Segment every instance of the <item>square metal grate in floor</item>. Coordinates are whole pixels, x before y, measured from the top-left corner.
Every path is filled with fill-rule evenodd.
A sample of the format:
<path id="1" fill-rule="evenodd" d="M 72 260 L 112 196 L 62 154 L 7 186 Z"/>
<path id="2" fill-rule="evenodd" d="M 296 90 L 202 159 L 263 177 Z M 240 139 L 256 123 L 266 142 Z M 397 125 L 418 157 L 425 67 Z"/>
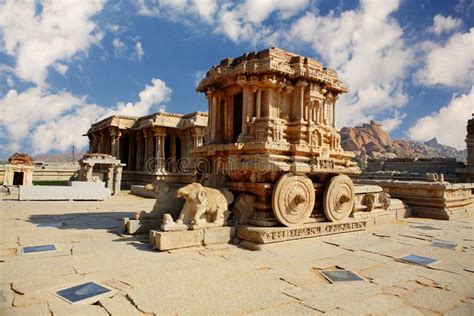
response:
<path id="1" fill-rule="evenodd" d="M 56 295 L 68 302 L 72 304 L 86 301 L 94 297 L 111 291 L 110 289 L 99 284 L 94 282 L 88 282 L 83 284 L 82 284 L 60 290 L 56 292 Z"/>
<path id="2" fill-rule="evenodd" d="M 56 249 L 55 245 L 53 244 L 49 244 L 45 245 L 31 246 L 26 246 L 21 248 L 21 253 L 24 254 L 36 253 L 40 252 L 55 251 Z"/>
<path id="3" fill-rule="evenodd" d="M 320 272 L 326 279 L 332 283 L 336 282 L 351 281 L 363 281 L 365 280 L 353 272 L 349 270 L 321 270 Z"/>
<path id="4" fill-rule="evenodd" d="M 457 246 L 457 244 L 451 243 L 440 241 L 433 241 L 431 245 L 432 247 L 436 247 L 441 248 L 455 250 Z"/>
<path id="5" fill-rule="evenodd" d="M 398 259 L 403 262 L 411 263 L 424 266 L 428 266 L 433 263 L 438 262 L 438 261 L 439 260 L 431 258 L 412 254 Z"/>

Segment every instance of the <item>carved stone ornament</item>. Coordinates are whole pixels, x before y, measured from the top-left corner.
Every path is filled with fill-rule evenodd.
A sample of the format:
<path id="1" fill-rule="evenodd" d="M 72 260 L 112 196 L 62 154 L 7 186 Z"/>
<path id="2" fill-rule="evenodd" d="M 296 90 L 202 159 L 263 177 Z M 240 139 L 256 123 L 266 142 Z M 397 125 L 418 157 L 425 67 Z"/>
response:
<path id="1" fill-rule="evenodd" d="M 273 213 L 279 222 L 286 226 L 292 226 L 304 223 L 309 217 L 313 210 L 315 202 L 315 192 L 313 183 L 307 176 L 301 175 L 295 175 L 291 173 L 287 173 L 281 177 L 277 182 L 272 197 L 272 201 Z"/>
<path id="2" fill-rule="evenodd" d="M 353 210 L 355 201 L 355 192 L 352 180 L 347 175 L 337 175 L 330 180 L 324 192 L 323 201 L 324 213 L 329 220 L 334 222 L 341 221 L 347 218 Z"/>

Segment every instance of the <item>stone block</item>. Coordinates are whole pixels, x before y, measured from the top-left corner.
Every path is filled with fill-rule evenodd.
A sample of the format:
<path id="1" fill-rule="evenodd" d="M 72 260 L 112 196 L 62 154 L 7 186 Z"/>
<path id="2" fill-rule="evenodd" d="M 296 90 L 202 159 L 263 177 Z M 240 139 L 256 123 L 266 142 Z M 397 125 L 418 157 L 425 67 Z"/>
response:
<path id="1" fill-rule="evenodd" d="M 140 220 L 129 219 L 126 224 L 126 232 L 129 234 L 135 234 L 146 233 L 154 229 L 159 229 L 161 225 L 162 220 L 160 219 L 138 219 Z"/>
<path id="2" fill-rule="evenodd" d="M 149 233 L 149 243 L 152 247 L 155 246 L 155 240 L 156 234 L 160 231 L 154 230 L 150 230 Z"/>
<path id="3" fill-rule="evenodd" d="M 131 194 L 147 198 L 151 198 L 156 199 L 157 197 L 156 193 L 153 191 L 145 191 L 145 186 L 141 185 L 131 185 L 130 188 L 130 192 Z"/>
<path id="4" fill-rule="evenodd" d="M 155 244 L 156 248 L 160 251 L 197 246 L 202 246 L 204 238 L 204 230 L 188 230 L 186 231 L 164 232 L 157 232 L 155 235 Z"/>
<path id="5" fill-rule="evenodd" d="M 100 182 L 86 182 L 72 181 L 69 186 L 19 186 L 19 201 L 32 200 L 36 201 L 41 200 L 103 200 L 112 193 L 109 189 L 104 187 L 104 183 Z"/>
<path id="6" fill-rule="evenodd" d="M 232 241 L 235 236 L 236 228 L 234 227 L 219 227 L 215 228 L 212 228 L 204 230 L 204 245 L 219 244 L 228 243 Z"/>

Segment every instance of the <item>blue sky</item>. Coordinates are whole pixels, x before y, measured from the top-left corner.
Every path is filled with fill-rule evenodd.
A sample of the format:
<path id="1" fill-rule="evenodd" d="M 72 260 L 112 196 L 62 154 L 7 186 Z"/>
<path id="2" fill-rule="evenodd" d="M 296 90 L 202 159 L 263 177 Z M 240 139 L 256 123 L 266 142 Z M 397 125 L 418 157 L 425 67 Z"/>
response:
<path id="1" fill-rule="evenodd" d="M 210 67 L 226 57 L 236 57 L 246 52 L 275 46 L 317 59 L 326 66 L 336 70 L 351 91 L 339 99 L 337 105 L 338 127 L 359 125 L 372 119 L 381 121 L 394 138 L 425 140 L 435 136 L 443 143 L 463 149 L 466 123 L 474 109 L 473 75 L 474 71 L 474 2 L 466 0 L 432 0 L 418 1 L 398 0 L 344 1 L 322 0 L 296 0 L 288 1 L 266 0 L 228 1 L 207 0 L 61 1 L 52 0 L 44 2 L 0 2 L 0 158 L 5 158 L 18 149 L 32 154 L 70 151 L 73 144 L 78 148 L 86 148 L 87 139 L 81 136 L 92 122 L 115 113 L 142 115 L 164 109 L 170 112 L 185 113 L 208 108 L 204 96 L 195 92 L 195 85 Z"/>

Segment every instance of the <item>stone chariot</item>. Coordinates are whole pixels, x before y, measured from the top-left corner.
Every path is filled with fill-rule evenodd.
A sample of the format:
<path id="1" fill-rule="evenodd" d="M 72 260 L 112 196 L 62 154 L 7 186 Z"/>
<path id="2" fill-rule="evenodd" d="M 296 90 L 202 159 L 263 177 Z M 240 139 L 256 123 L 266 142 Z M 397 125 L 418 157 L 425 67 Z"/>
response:
<path id="1" fill-rule="evenodd" d="M 205 145 L 192 150 L 197 162 L 196 170 L 200 170 L 199 162 L 208 168 L 202 173 L 223 174 L 227 177 L 226 186 L 237 195 L 236 203 L 245 199 L 246 206 L 241 208 L 243 213 L 247 211 L 245 223 L 239 223 L 266 227 L 283 225 L 289 227 L 322 221 L 344 222 L 355 208 L 356 194 L 353 182 L 348 175 L 361 173 L 352 160 L 352 153 L 344 152 L 341 146 L 339 132 L 335 125 L 335 105 L 339 95 L 348 91 L 335 72 L 324 67 L 315 60 L 275 48 L 271 48 L 232 59 L 225 59 L 211 69 L 197 87 L 197 91 L 206 93 L 209 105 L 209 119 Z"/>

